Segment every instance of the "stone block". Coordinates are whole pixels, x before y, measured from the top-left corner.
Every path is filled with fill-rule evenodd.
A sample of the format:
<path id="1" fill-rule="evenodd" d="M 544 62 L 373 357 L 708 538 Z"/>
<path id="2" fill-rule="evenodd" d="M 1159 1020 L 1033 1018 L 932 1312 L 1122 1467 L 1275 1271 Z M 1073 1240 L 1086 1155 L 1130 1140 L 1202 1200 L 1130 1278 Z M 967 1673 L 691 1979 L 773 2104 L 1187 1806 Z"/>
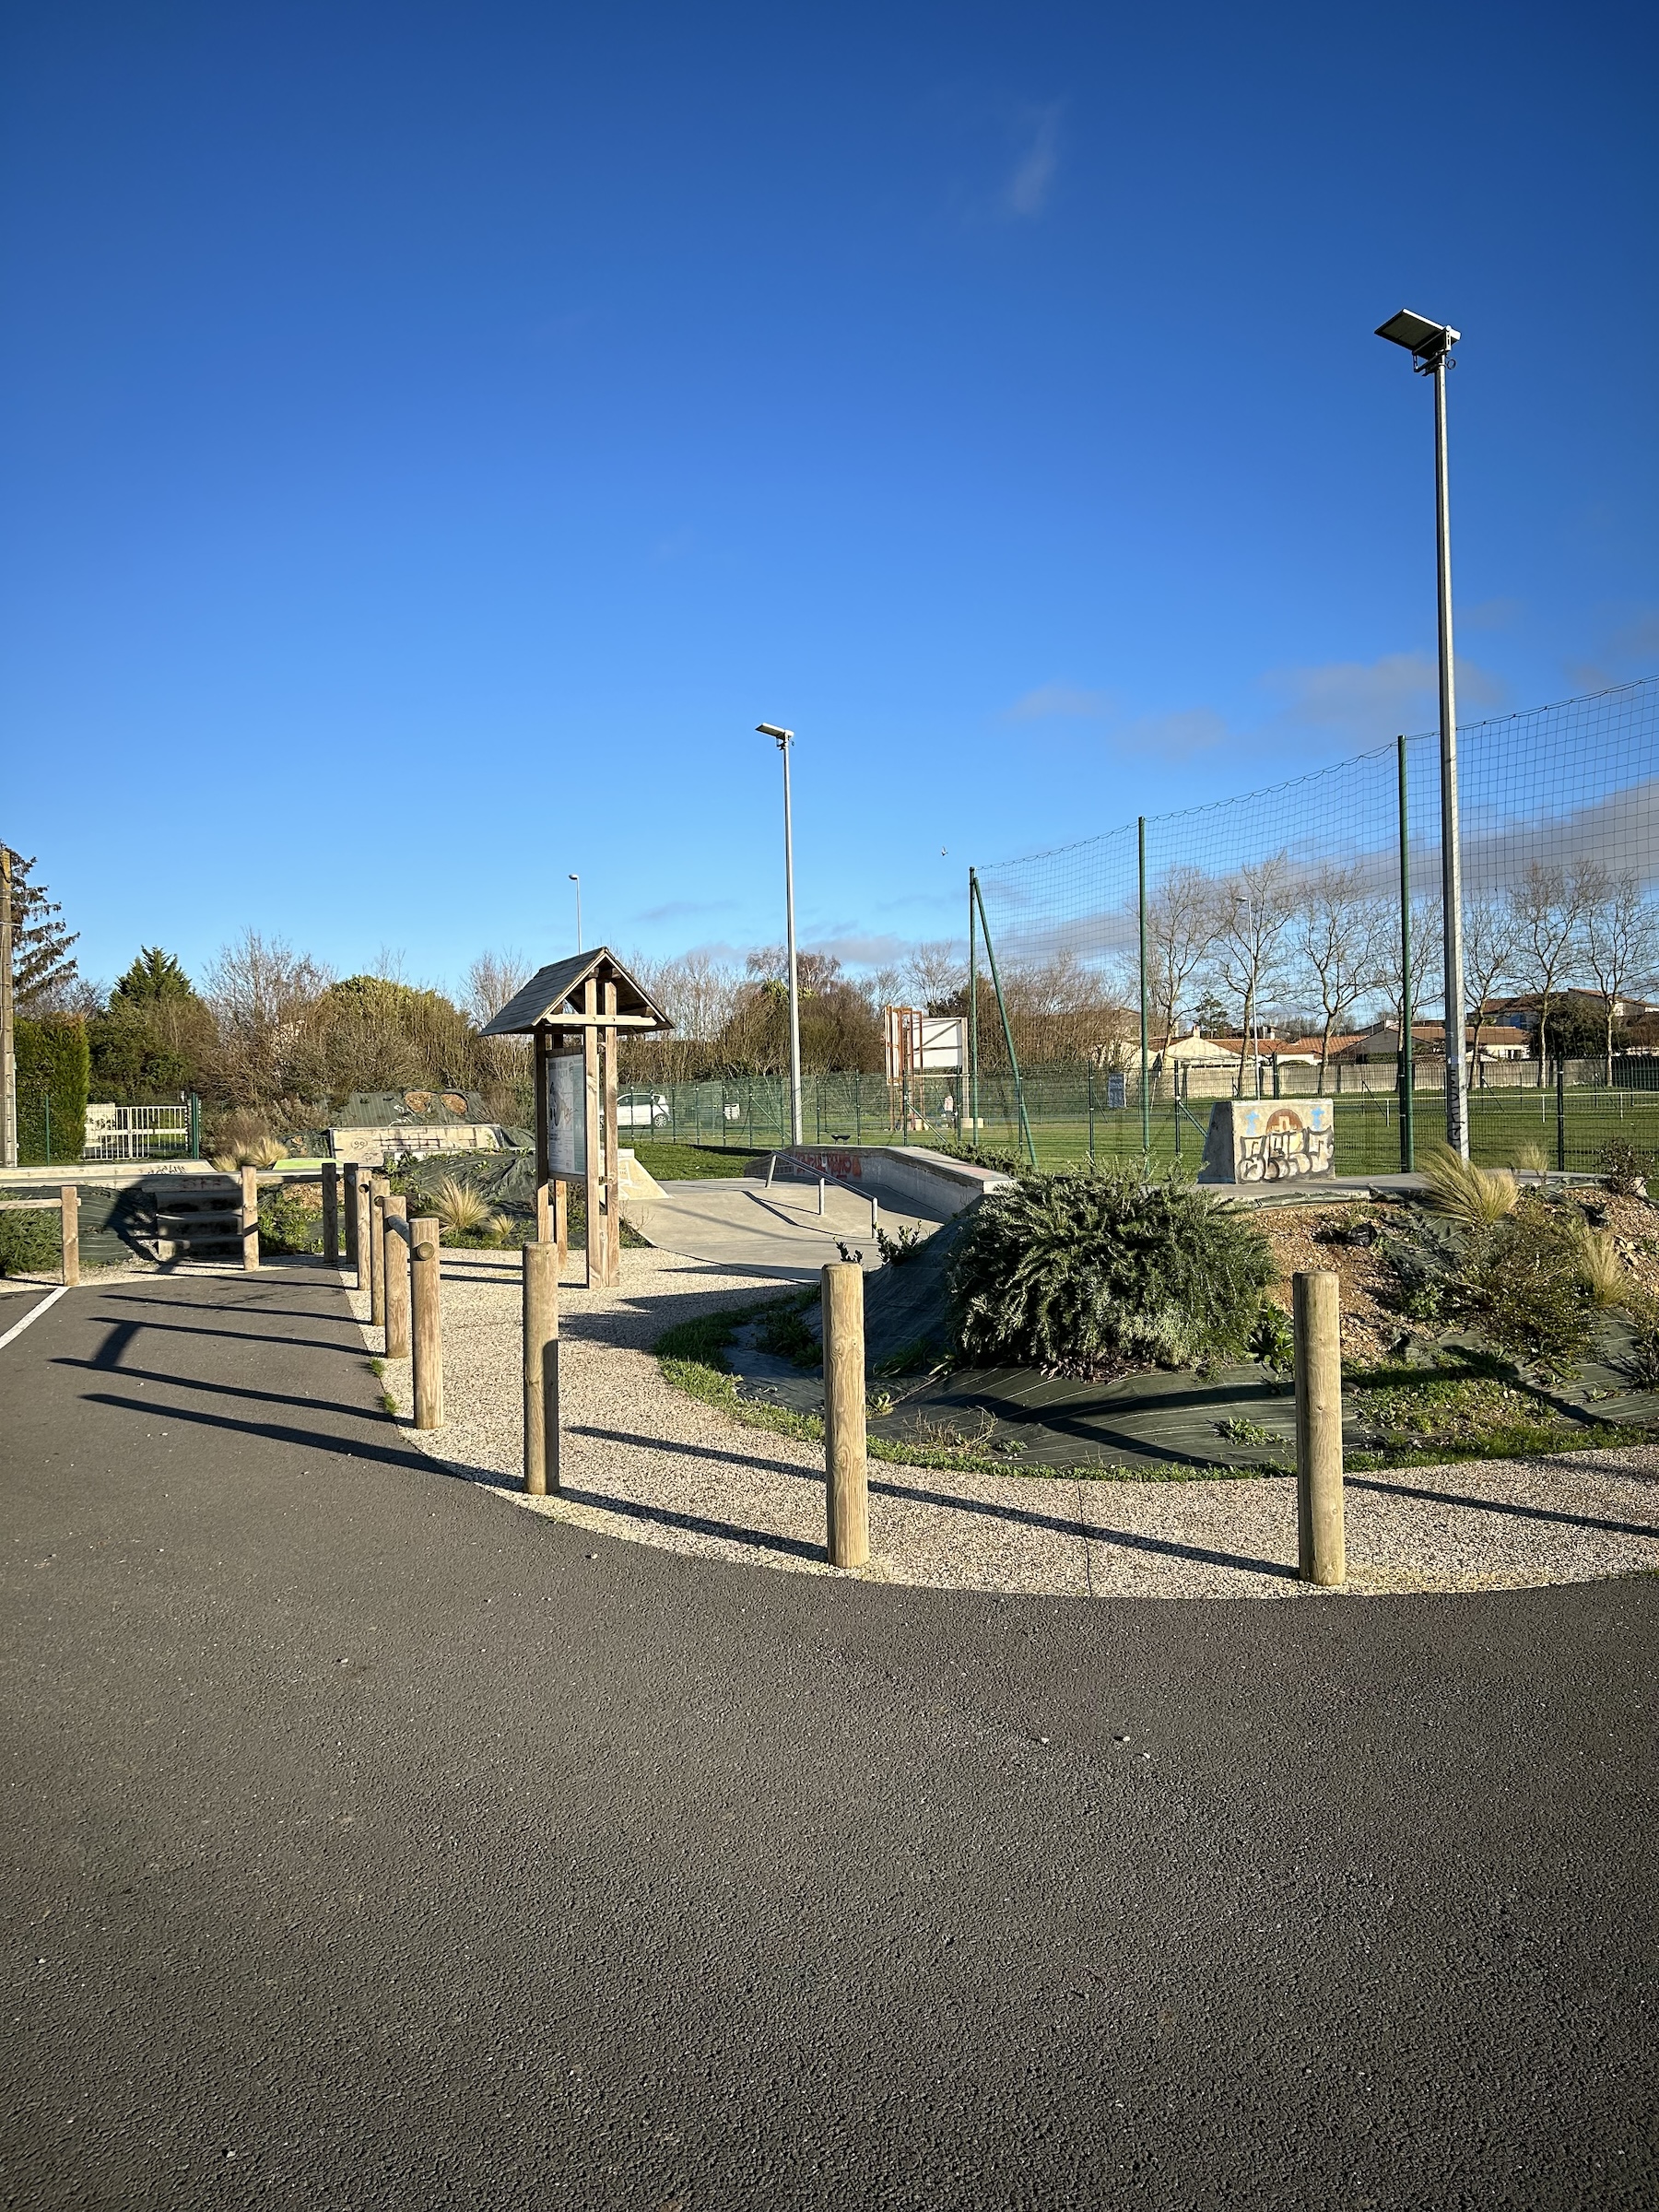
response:
<path id="1" fill-rule="evenodd" d="M 1200 1179 L 1205 1183 L 1257 1184 L 1335 1176 L 1334 1102 L 1323 1098 L 1218 1100 L 1212 1107 Z"/>

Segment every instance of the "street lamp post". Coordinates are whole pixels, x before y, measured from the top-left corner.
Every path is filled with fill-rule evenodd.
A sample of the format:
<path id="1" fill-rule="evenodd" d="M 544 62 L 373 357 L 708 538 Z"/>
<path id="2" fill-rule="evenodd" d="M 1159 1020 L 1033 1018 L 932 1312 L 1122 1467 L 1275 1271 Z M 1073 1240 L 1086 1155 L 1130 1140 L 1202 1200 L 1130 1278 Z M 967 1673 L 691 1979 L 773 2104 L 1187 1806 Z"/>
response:
<path id="1" fill-rule="evenodd" d="M 790 1064 L 790 1142 L 798 1147 L 803 1142 L 802 1092 L 798 986 L 794 895 L 790 754 L 794 734 L 778 725 L 758 724 L 757 731 L 774 739 L 782 759 L 786 916 L 786 941 Z"/>
<path id="2" fill-rule="evenodd" d="M 576 948 L 579 953 L 584 949 L 582 932 L 581 893 L 581 878 L 579 874 L 570 872 L 568 878 L 575 887 L 576 944 Z"/>
<path id="3" fill-rule="evenodd" d="M 1433 378 L 1435 418 L 1441 853 L 1444 964 L 1445 1126 L 1447 1145 L 1465 1161 L 1469 1157 L 1459 811 L 1457 770 L 1446 409 L 1446 375 L 1460 332 L 1403 309 L 1378 328 L 1376 335 L 1410 351 L 1415 371 Z"/>

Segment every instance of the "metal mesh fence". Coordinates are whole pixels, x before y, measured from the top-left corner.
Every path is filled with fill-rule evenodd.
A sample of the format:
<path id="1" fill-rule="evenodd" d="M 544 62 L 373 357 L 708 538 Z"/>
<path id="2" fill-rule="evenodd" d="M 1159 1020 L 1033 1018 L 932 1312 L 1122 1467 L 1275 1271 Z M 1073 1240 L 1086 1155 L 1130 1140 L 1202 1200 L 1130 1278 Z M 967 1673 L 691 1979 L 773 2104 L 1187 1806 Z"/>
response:
<path id="1" fill-rule="evenodd" d="M 1146 819 L 1076 843 L 977 871 L 982 932 L 974 994 L 982 1139 L 1018 1126 L 1021 1099 L 1038 1157 L 1058 1120 L 1045 1103 L 1066 1088 L 1120 1074 L 1109 1108 L 1127 1130 L 1094 1148 L 1173 1151 L 1187 1099 L 1319 1089 L 1337 1096 L 1338 1163 L 1363 1172 L 1396 1165 L 1406 1005 L 1414 1093 L 1444 1087 L 1439 743 L 1423 735 L 1224 802 Z M 1659 1056 L 1659 1011 L 1643 999 L 1659 976 L 1655 794 L 1659 793 L 1659 678 L 1652 678 L 1459 729 L 1466 1027 L 1475 1156 L 1497 1158 L 1541 1140 L 1518 1131 L 1540 1114 L 1553 1141 L 1547 1092 L 1565 1065 L 1570 1129 L 1590 1089 L 1630 1091 L 1641 1130 Z M 1140 1086 L 1142 974 L 1147 1018 L 1145 1121 Z"/>

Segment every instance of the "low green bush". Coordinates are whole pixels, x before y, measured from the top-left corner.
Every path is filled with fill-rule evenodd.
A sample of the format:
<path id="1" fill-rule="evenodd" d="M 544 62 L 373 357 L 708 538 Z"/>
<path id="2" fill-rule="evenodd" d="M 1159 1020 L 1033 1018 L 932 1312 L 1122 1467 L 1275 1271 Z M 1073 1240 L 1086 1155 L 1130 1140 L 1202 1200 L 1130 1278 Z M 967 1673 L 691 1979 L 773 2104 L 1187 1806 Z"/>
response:
<path id="1" fill-rule="evenodd" d="M 61 1216 L 52 1211 L 0 1211 L 0 1277 L 56 1271 L 62 1264 Z"/>
<path id="2" fill-rule="evenodd" d="M 991 1193 L 980 1203 L 951 1274 L 952 1323 L 961 1353 L 974 1361 L 1031 1365 L 1094 1377 L 1143 1365 L 1197 1366 L 1244 1355 L 1260 1314 L 1263 1292 L 1277 1275 L 1271 1248 L 1243 1213 L 1180 1181 L 1152 1179 L 1137 1169 L 1111 1168 L 1024 1177 L 1016 1187 Z"/>
<path id="3" fill-rule="evenodd" d="M 261 1192 L 258 1207 L 261 1253 L 276 1255 L 322 1253 L 321 1212 L 309 1206 L 297 1189 L 285 1185 L 274 1185 Z"/>

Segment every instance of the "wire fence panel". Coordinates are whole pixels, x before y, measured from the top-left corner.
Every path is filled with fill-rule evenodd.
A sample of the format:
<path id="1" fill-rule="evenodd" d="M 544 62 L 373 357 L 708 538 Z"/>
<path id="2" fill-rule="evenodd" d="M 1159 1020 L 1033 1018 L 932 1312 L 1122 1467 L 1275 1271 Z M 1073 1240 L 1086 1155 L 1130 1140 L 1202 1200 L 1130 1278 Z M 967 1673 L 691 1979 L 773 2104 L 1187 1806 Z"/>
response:
<path id="1" fill-rule="evenodd" d="M 1288 1086 L 1341 1094 L 1394 1084 L 1404 1058 L 1417 1061 L 1417 1088 L 1443 1086 L 1445 1047 L 1439 740 L 1422 735 L 1238 797 L 1130 824 L 1079 842 L 976 871 L 984 929 L 972 1006 L 982 1086 L 1010 1070 L 1008 1041 L 1030 1100 L 1045 1069 L 1079 1061 L 1139 1074 L 1144 1006 L 1146 1074 L 1194 1098 L 1252 1091 L 1268 1066 Z M 1614 1088 L 1615 1063 L 1659 1051 L 1659 931 L 1654 823 L 1659 782 L 1659 677 L 1461 728 L 1459 732 L 1465 1030 L 1472 1088 L 1537 1088 L 1555 1057 L 1599 1060 L 1603 1087 Z"/>

